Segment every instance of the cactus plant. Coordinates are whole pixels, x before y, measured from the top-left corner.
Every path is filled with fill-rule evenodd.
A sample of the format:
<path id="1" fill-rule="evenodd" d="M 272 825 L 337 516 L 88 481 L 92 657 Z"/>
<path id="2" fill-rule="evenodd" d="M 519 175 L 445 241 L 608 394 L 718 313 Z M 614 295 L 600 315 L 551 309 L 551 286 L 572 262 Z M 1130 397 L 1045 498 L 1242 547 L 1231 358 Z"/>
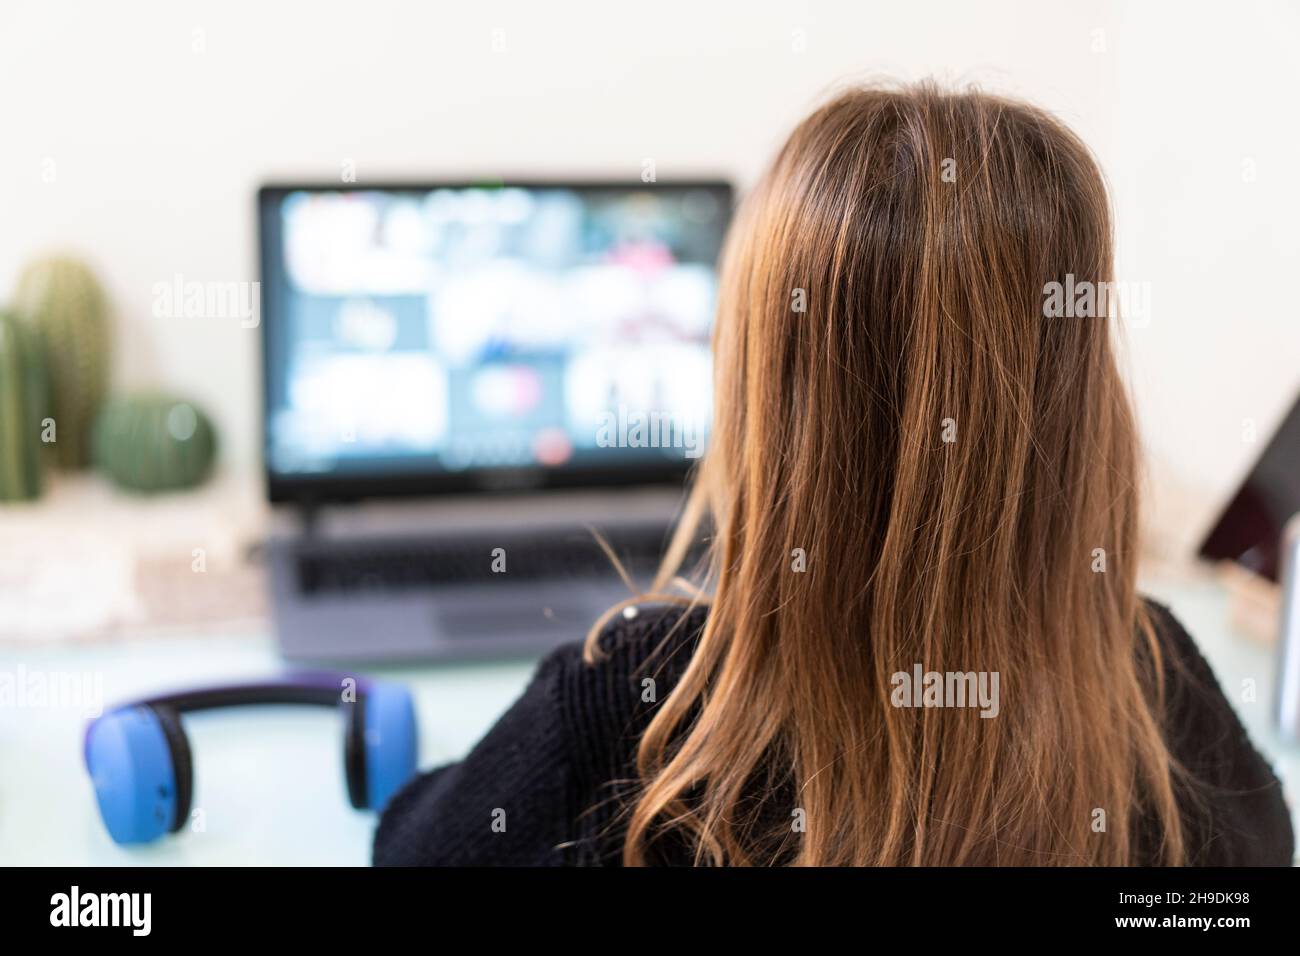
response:
<path id="1" fill-rule="evenodd" d="M 216 452 L 216 435 L 209 418 L 192 402 L 162 394 L 147 393 L 111 399 L 101 412 L 94 427 L 94 462 L 118 485 L 131 490 L 146 492 L 183 489 L 199 484 L 210 471 Z"/>
<path id="2" fill-rule="evenodd" d="M 42 356 L 37 336 L 12 314 L 0 313 L 0 501 L 37 498 L 41 492 L 43 461 L 41 435 L 47 404 Z"/>
<path id="3" fill-rule="evenodd" d="M 19 277 L 11 308 L 34 327 L 43 342 L 48 379 L 50 415 L 55 421 L 54 440 L 51 444 L 55 465 L 73 470 L 90 464 L 90 431 L 106 390 L 109 364 L 110 334 L 106 298 L 93 273 L 82 262 L 70 257 L 49 257 L 30 264 Z"/>

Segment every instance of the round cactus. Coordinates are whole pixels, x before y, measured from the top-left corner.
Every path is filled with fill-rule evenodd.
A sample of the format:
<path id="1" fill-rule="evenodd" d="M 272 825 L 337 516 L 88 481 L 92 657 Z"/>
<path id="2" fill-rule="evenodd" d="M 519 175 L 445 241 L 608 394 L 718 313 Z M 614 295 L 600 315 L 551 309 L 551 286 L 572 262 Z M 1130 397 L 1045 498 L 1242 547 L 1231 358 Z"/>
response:
<path id="1" fill-rule="evenodd" d="M 94 428 L 94 454 L 96 464 L 118 485 L 135 491 L 148 492 L 183 489 L 198 485 L 208 474 L 215 458 L 216 434 L 209 418 L 193 402 L 161 394 L 141 394 L 109 400 L 100 414 Z"/>
<path id="2" fill-rule="evenodd" d="M 91 461 L 91 428 L 106 391 L 110 358 L 110 333 L 106 295 L 92 272 L 78 260 L 67 257 L 51 257 L 31 263 L 19 277 L 11 308 L 18 316 L 31 324 L 43 341 L 47 368 L 50 406 L 49 413 L 55 425 L 51 446 L 54 461 L 59 467 L 73 469 L 86 467 Z"/>
<path id="3" fill-rule="evenodd" d="M 47 407 L 43 359 L 37 338 L 27 326 L 11 314 L 0 313 L 0 501 L 38 498 L 42 487 L 42 434 Z"/>

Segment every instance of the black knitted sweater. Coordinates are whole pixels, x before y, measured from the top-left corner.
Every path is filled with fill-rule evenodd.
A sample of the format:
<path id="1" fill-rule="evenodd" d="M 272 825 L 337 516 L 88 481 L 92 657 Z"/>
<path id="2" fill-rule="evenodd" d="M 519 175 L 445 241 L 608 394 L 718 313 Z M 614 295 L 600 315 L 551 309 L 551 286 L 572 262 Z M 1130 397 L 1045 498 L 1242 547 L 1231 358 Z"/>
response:
<path id="1" fill-rule="evenodd" d="M 681 610 L 657 606 L 611 624 L 599 641 L 605 655 L 591 666 L 583 662 L 579 644 L 564 646 L 543 659 L 524 693 L 465 759 L 419 775 L 395 796 L 382 815 L 373 841 L 375 865 L 600 865 L 620 862 L 626 810 L 634 787 L 636 746 L 656 707 L 672 689 L 688 664 L 707 612 L 698 607 L 675 629 Z M 1193 863 L 1201 865 L 1290 865 L 1294 851 L 1292 827 L 1277 778 L 1256 750 L 1195 644 L 1166 608 L 1152 604 L 1164 649 L 1171 752 L 1199 780 L 1197 807 L 1188 806 L 1183 819 Z M 685 850 L 661 849 L 664 863 L 689 863 Z"/>

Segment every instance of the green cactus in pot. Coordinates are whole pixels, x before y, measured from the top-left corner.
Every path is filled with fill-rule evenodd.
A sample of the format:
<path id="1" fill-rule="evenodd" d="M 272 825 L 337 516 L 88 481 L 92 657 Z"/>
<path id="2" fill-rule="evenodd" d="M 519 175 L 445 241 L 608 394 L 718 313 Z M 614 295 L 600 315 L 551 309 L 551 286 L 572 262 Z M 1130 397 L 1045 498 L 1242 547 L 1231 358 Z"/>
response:
<path id="1" fill-rule="evenodd" d="M 33 499 L 40 495 L 43 482 L 43 460 L 42 433 L 46 428 L 47 398 L 42 355 L 37 337 L 27 325 L 9 313 L 0 312 L 0 502 Z"/>
<path id="2" fill-rule="evenodd" d="M 91 429 L 107 388 L 111 344 L 107 299 L 95 275 L 78 259 L 56 255 L 33 262 L 19 276 L 11 308 L 22 319 L 28 322 L 43 342 L 48 378 L 50 418 L 54 419 L 53 440 L 49 443 L 56 466 L 74 470 L 88 466 L 91 460 Z"/>
<path id="3" fill-rule="evenodd" d="M 142 492 L 178 490 L 196 486 L 207 477 L 215 459 L 217 445 L 216 432 L 208 416 L 194 402 L 161 393 L 144 393 L 111 399 L 100 414 L 94 429 L 95 464 L 120 487 Z"/>

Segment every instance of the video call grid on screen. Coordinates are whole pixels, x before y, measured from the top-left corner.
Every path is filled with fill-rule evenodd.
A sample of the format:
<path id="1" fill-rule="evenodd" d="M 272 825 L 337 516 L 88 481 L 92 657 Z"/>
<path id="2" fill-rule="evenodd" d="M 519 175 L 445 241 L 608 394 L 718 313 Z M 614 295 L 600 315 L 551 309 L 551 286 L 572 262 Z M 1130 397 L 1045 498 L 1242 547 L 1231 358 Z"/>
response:
<path id="1" fill-rule="evenodd" d="M 711 407 L 710 335 L 716 296 L 716 262 L 730 213 L 731 191 L 725 183 L 537 184 L 266 187 L 260 192 L 265 390 L 265 457 L 272 488 L 345 485 L 436 490 L 490 484 L 493 475 L 528 475 L 532 484 L 623 483 L 681 474 L 703 452 Z"/>

